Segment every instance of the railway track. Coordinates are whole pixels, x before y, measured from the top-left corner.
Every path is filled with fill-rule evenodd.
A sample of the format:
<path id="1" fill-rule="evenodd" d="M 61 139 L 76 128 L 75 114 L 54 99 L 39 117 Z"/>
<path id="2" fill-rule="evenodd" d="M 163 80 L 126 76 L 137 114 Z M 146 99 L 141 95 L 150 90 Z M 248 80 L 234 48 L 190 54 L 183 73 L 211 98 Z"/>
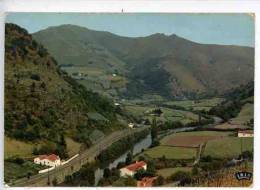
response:
<path id="1" fill-rule="evenodd" d="M 45 173 L 32 176 L 29 178 L 23 178 L 16 181 L 11 184 L 7 184 L 10 186 L 20 187 L 25 186 L 40 186 L 36 184 L 39 182 L 37 181 L 50 181 L 50 176 L 52 178 L 56 176 L 60 173 L 64 174 L 64 176 L 68 173 L 67 171 L 74 166 L 79 164 L 82 165 L 88 162 L 93 158 L 94 158 L 99 155 L 102 151 L 108 148 L 113 143 L 118 141 L 123 138 L 138 132 L 140 132 L 144 130 L 149 128 L 151 126 L 145 126 L 145 127 L 133 129 L 127 129 L 119 131 L 114 132 L 109 135 L 101 140 L 100 142 L 87 149 L 79 154 L 79 156 L 69 162 L 68 163 L 61 166 L 56 167 L 55 169 Z M 73 173 L 77 171 L 72 169 Z M 64 182 L 64 178 L 63 181 L 58 181 L 60 182 Z"/>

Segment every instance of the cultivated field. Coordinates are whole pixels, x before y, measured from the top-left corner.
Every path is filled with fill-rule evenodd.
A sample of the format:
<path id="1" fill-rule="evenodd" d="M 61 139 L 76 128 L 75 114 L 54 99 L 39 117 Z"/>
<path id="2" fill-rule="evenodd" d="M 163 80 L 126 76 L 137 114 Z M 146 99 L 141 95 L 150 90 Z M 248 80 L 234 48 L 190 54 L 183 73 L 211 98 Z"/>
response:
<path id="1" fill-rule="evenodd" d="M 190 172 L 192 168 L 190 167 L 176 167 L 174 168 L 165 168 L 158 170 L 157 171 L 157 175 L 160 175 L 164 177 L 165 178 L 169 177 L 173 174 L 178 171 L 181 171 Z"/>
<path id="2" fill-rule="evenodd" d="M 11 157 L 15 156 L 26 157 L 30 157 L 32 156 L 32 152 L 34 145 L 29 143 L 27 143 L 13 139 L 11 139 L 5 136 L 4 139 L 4 157 L 5 159 Z"/>
<path id="3" fill-rule="evenodd" d="M 192 148 L 175 147 L 161 146 L 158 146 L 145 150 L 143 154 L 145 154 L 150 157 L 155 158 L 159 158 L 163 156 L 164 156 L 168 159 L 192 159 L 196 157 L 196 150 L 198 149 Z"/>
<path id="4" fill-rule="evenodd" d="M 164 155 L 170 159 L 190 159 L 196 157 L 196 153 L 200 144 L 206 144 L 205 148 L 202 152 L 203 156 L 209 155 L 215 158 L 230 158 L 237 157 L 241 152 L 241 141 L 242 143 L 242 152 L 247 150 L 252 151 L 253 149 L 253 138 L 243 138 L 235 137 L 236 133 L 232 132 L 227 132 L 205 131 L 196 131 L 194 132 L 183 132 L 169 135 L 163 138 L 160 142 L 160 146 L 155 147 L 145 150 L 144 154 L 146 154 L 153 158 L 158 158 Z"/>
<path id="5" fill-rule="evenodd" d="M 195 101 L 193 100 L 175 101 L 171 101 L 164 103 L 167 105 L 174 105 L 182 107 L 186 109 L 188 109 L 192 108 L 194 110 L 203 110 L 207 111 L 211 109 L 213 107 L 217 105 L 223 101 L 223 99 L 221 98 L 214 98 L 210 99 L 204 99 Z"/>
<path id="6" fill-rule="evenodd" d="M 194 148 L 199 147 L 200 144 L 205 143 L 212 140 L 221 140 L 228 136 L 232 134 L 231 132 L 224 132 L 206 131 L 200 131 L 196 132 L 188 132 L 176 133 L 165 137 L 161 140 L 161 144 L 166 146 L 181 147 L 187 147 Z"/>
<path id="7" fill-rule="evenodd" d="M 209 141 L 206 146 L 205 150 L 203 154 L 204 156 L 209 155 L 216 158 L 224 158 L 237 157 L 240 153 L 241 155 L 241 148 L 242 146 L 242 151 L 247 151 L 245 150 L 252 151 L 253 149 L 253 138 L 251 137 L 246 138 L 232 137 L 228 137 L 221 140 L 217 140 Z"/>
<path id="8" fill-rule="evenodd" d="M 163 121 L 161 122 L 172 121 L 179 121 L 184 124 L 186 124 L 190 122 L 198 121 L 198 115 L 195 114 L 191 112 L 167 108 L 162 107 L 161 109 L 163 113 L 162 113 L 160 117 L 157 117 L 157 121 Z M 151 122 L 152 120 L 154 118 L 145 112 L 151 110 L 155 107 L 150 106 L 132 105 L 125 105 L 125 109 L 134 116 L 137 117 L 141 117 L 145 119 L 149 119 Z"/>

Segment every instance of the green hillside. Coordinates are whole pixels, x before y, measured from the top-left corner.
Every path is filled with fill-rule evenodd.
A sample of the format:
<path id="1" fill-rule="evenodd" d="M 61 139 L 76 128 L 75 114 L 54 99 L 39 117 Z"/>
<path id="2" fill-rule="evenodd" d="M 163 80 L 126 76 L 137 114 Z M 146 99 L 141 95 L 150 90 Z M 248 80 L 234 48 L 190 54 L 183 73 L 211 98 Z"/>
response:
<path id="1" fill-rule="evenodd" d="M 114 35 L 113 33 L 90 30 L 86 28 L 73 25 L 63 25 L 55 27 L 51 27 L 33 34 L 34 39 L 44 45 L 58 61 L 63 70 L 65 70 L 74 78 L 80 81 L 80 83 L 97 92 L 113 97 L 142 98 L 153 95 L 157 95 L 167 98 L 171 97 L 182 98 L 193 98 L 198 95 L 212 95 L 221 94 L 230 89 L 253 80 L 254 64 L 254 48 L 234 46 L 212 45 L 200 44 L 192 42 L 174 35 L 155 34 L 145 37 L 130 38 Z M 115 84 L 114 79 L 118 82 Z"/>
<path id="2" fill-rule="evenodd" d="M 14 24 L 6 24 L 5 35 L 5 111 L 5 135 L 11 138 L 26 142 L 34 143 L 34 145 L 43 145 L 38 147 L 40 152 L 50 152 L 55 151 L 66 156 L 66 144 L 64 141 L 64 137 L 72 139 L 74 141 L 82 143 L 88 146 L 92 143 L 94 137 L 97 132 L 102 134 L 110 132 L 124 127 L 117 120 L 113 103 L 109 100 L 95 93 L 88 91 L 81 85 L 65 73 L 59 69 L 55 60 L 42 45 L 38 44 L 27 31 Z M 98 115 L 102 120 L 90 118 L 90 114 Z"/>
<path id="3" fill-rule="evenodd" d="M 225 101 L 223 101 L 218 105 L 210 109 L 209 112 L 211 114 L 216 115 L 222 118 L 227 121 L 232 118 L 234 118 L 229 122 L 234 124 L 238 123 L 239 124 L 244 124 L 249 126 L 253 126 L 254 110 L 253 111 L 254 99 L 254 82 L 252 82 L 252 81 L 247 84 L 231 90 L 224 95 L 225 99 Z"/>

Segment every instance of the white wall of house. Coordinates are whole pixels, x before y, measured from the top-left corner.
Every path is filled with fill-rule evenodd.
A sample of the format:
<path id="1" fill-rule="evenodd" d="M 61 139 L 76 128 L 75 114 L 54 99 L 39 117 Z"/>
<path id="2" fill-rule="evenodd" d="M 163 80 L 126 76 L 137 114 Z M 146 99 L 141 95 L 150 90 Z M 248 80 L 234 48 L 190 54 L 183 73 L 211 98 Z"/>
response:
<path id="1" fill-rule="evenodd" d="M 56 161 L 52 161 L 47 159 L 42 159 L 42 160 L 38 158 L 35 158 L 34 161 L 34 163 L 43 165 L 55 167 L 61 165 L 61 163 L 60 159 L 54 160 Z"/>
<path id="2" fill-rule="evenodd" d="M 252 134 L 250 133 L 245 133 L 239 132 L 238 135 L 238 137 L 253 137 L 253 132 Z"/>
<path id="3" fill-rule="evenodd" d="M 135 173 L 136 172 L 131 171 L 126 168 L 121 168 L 120 171 L 120 176 L 122 177 L 126 176 L 130 176 L 133 177 Z"/>

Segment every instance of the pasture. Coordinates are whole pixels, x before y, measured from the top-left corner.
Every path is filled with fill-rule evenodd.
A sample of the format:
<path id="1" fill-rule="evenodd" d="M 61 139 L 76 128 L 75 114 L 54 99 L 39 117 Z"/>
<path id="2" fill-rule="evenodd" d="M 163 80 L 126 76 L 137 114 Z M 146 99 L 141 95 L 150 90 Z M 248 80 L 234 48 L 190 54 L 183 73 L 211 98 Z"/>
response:
<path id="1" fill-rule="evenodd" d="M 187 111 L 173 109 L 162 107 L 161 108 L 162 112 L 163 112 L 160 117 L 157 117 L 157 121 L 165 122 L 167 121 L 174 122 L 179 121 L 184 124 L 186 124 L 190 122 L 198 121 L 198 115 L 195 114 L 191 112 Z M 151 122 L 153 118 L 154 117 L 146 113 L 146 112 L 153 109 L 154 107 L 155 106 L 143 105 L 139 105 L 129 104 L 124 106 L 126 111 L 136 117 L 141 117 L 145 119 L 149 119 Z"/>
<path id="2" fill-rule="evenodd" d="M 199 147 L 200 144 L 205 143 L 212 140 L 221 140 L 225 137 L 232 135 L 232 132 L 225 132 L 207 131 L 197 131 L 193 132 L 187 132 L 175 133 L 167 136 L 162 139 L 161 139 L 160 143 L 163 145 L 167 146 L 180 147 L 190 147 L 192 148 Z"/>
<path id="3" fill-rule="evenodd" d="M 78 153 L 79 153 L 81 145 L 81 144 L 68 137 L 66 137 L 65 140 L 67 145 L 67 149 L 69 157 L 71 157 Z"/>
<path id="4" fill-rule="evenodd" d="M 232 137 L 228 137 L 221 140 L 213 140 L 208 142 L 203 153 L 203 156 L 205 156 L 209 155 L 215 158 L 226 158 L 237 157 L 240 153 L 241 155 L 241 149 L 242 147 L 242 151 L 252 151 L 253 149 L 253 139 L 252 137 L 244 138 Z"/>
<path id="5" fill-rule="evenodd" d="M 192 159 L 196 157 L 196 155 L 197 149 L 193 148 L 174 147 L 163 146 L 158 146 L 145 150 L 143 154 L 148 156 L 152 158 L 159 158 L 165 155 L 166 159 Z"/>
<path id="6" fill-rule="evenodd" d="M 173 101 L 169 101 L 164 104 L 169 105 L 173 105 L 182 107 L 186 109 L 200 110 L 204 110 L 207 111 L 211 109 L 213 107 L 217 105 L 223 101 L 223 99 L 221 98 L 211 98 L 213 99 L 209 99 L 195 100 L 191 100 Z"/>
<path id="7" fill-rule="evenodd" d="M 5 159 L 11 157 L 15 156 L 24 157 L 30 157 L 32 156 L 32 152 L 34 145 L 29 143 L 28 143 L 13 139 L 9 139 L 11 138 L 5 136 L 4 139 L 4 157 Z"/>
<path id="8" fill-rule="evenodd" d="M 165 168 L 157 170 L 157 175 L 160 175 L 164 177 L 165 178 L 169 177 L 176 172 L 181 171 L 189 172 L 193 169 L 190 167 L 175 167 L 173 168 Z"/>
<path id="9" fill-rule="evenodd" d="M 242 108 L 237 117 L 231 120 L 230 122 L 233 124 L 242 125 L 246 125 L 250 120 L 251 119 L 254 117 L 254 109 L 253 104 L 247 103 L 246 103 Z"/>

